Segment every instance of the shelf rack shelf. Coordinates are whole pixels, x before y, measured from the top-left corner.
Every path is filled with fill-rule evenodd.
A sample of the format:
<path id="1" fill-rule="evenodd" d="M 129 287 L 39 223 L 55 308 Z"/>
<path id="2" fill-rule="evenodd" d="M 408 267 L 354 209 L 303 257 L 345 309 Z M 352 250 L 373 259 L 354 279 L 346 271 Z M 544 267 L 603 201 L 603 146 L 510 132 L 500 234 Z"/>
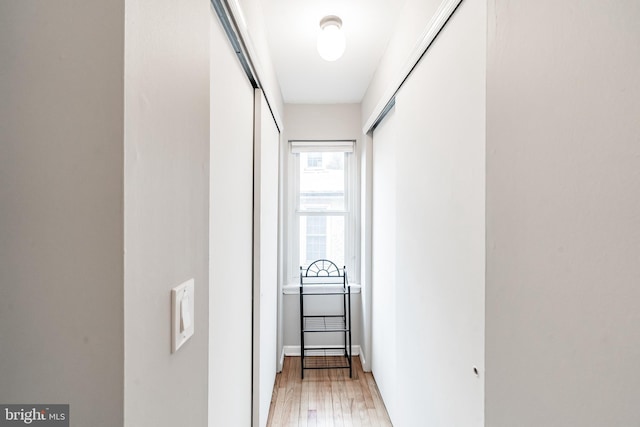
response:
<path id="1" fill-rule="evenodd" d="M 347 278 L 346 266 L 341 271 L 332 261 L 322 259 L 313 262 L 306 269 L 300 266 L 300 323 L 301 345 L 301 376 L 304 380 L 304 370 L 309 369 L 349 369 L 349 376 L 352 377 L 351 330 L 351 293 Z M 342 312 L 338 314 L 305 314 L 305 297 L 328 296 L 330 295 L 341 297 L 341 303 Z M 342 335 L 342 342 L 340 346 L 334 347 L 319 347 L 310 348 L 305 345 L 305 334 L 311 333 L 338 333 Z"/>

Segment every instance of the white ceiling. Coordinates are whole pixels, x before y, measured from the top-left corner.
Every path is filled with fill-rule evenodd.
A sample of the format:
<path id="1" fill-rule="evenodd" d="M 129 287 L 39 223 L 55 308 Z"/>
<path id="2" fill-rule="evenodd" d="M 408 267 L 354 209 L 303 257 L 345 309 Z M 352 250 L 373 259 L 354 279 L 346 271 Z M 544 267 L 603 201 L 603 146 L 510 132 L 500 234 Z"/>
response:
<path id="1" fill-rule="evenodd" d="M 394 29 L 397 16 L 406 0 L 263 0 L 262 8 L 265 16 L 268 44 L 285 103 L 311 103 L 316 104 L 339 103 L 360 103 Z M 343 57 L 334 62 L 328 62 L 321 59 L 316 51 L 316 42 L 320 20 L 326 15 L 337 15 L 342 19 L 344 32 L 346 37 L 346 50 Z"/>

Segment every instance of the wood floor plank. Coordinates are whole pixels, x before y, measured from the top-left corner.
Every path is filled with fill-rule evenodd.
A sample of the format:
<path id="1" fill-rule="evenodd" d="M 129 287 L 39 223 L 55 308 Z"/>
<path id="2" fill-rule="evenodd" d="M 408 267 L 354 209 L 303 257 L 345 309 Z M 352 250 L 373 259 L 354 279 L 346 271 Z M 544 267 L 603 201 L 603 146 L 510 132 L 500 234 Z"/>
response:
<path id="1" fill-rule="evenodd" d="M 301 381 L 300 404 L 298 427 L 307 427 L 308 423 L 309 413 L 309 381 Z"/>
<path id="2" fill-rule="evenodd" d="M 340 394 L 338 389 L 339 387 L 338 379 L 330 381 L 331 393 L 331 398 L 333 414 L 333 425 L 336 427 L 343 427 L 344 423 L 340 398 Z"/>
<path id="3" fill-rule="evenodd" d="M 358 382 L 359 380 L 360 390 L 362 391 L 365 402 L 366 409 L 375 409 L 375 404 L 373 398 L 369 389 L 367 375 L 366 373 L 362 372 L 362 375 L 359 375 Z"/>
<path id="4" fill-rule="evenodd" d="M 346 382 L 347 392 L 353 398 L 351 412 L 354 426 L 358 427 L 360 426 L 369 427 L 370 423 L 368 419 L 368 413 L 366 409 L 364 397 L 363 393 L 360 387 L 359 377 L 358 373 L 354 368 L 353 381 Z"/>
<path id="5" fill-rule="evenodd" d="M 309 427 L 317 427 L 317 410 L 313 409 L 312 410 L 308 410 L 307 425 Z"/>
<path id="6" fill-rule="evenodd" d="M 300 379 L 300 357 L 286 357 L 282 372 L 277 374 L 267 423 L 267 427 L 360 427 L 392 427 L 392 425 L 372 374 L 363 372 L 359 358 L 353 358 L 353 377 L 349 378 L 348 369 L 305 370 L 305 380 Z"/>
<path id="7" fill-rule="evenodd" d="M 336 381 L 338 395 L 337 395 L 342 411 L 343 425 L 346 427 L 353 427 L 352 419 L 351 414 L 351 400 L 346 391 L 346 386 L 345 379 L 348 379 L 348 375 L 345 375 L 345 370 L 341 370 L 337 373 L 338 381 Z"/>
<path id="8" fill-rule="evenodd" d="M 369 374 L 367 377 L 367 384 L 372 396 L 380 424 L 383 426 L 391 426 L 390 419 L 387 424 L 384 415 L 388 419 L 387 412 L 376 384 L 373 376 Z"/>
<path id="9" fill-rule="evenodd" d="M 326 427 L 333 427 L 333 408 L 331 392 L 331 388 L 330 371 L 318 371 L 322 378 L 321 385 L 321 392 L 325 410 L 324 414 L 320 417 L 324 423 Z"/>
<path id="10" fill-rule="evenodd" d="M 309 378 L 307 382 L 308 386 L 308 408 L 307 425 L 310 427 L 318 427 L 318 411 L 322 412 L 322 407 L 321 403 L 318 398 L 318 386 L 320 382 L 316 376 Z"/>
<path id="11" fill-rule="evenodd" d="M 296 374 L 300 371 L 300 358 L 292 359 L 291 368 L 289 372 L 287 372 L 287 378 L 285 390 L 285 408 L 283 416 L 283 426 L 298 427 L 298 422 L 300 402 L 300 394 L 301 384 L 297 380 L 298 378 Z"/>

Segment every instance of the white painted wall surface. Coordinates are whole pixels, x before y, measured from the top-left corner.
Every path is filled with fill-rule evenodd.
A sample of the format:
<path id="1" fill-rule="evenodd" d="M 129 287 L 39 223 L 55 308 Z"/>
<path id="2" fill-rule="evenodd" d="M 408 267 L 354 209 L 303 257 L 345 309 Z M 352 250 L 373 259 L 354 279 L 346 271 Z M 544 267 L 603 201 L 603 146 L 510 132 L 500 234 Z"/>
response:
<path id="1" fill-rule="evenodd" d="M 300 346 L 299 294 L 283 294 L 284 306 L 283 320 L 284 322 L 284 346 Z M 332 310 L 331 313 L 336 314 L 341 313 L 341 299 L 326 297 L 319 297 L 305 299 L 305 312 L 312 313 L 325 313 L 328 307 Z M 353 345 L 360 345 L 360 340 L 362 328 L 361 321 L 361 302 L 360 293 L 352 293 L 351 297 L 352 333 L 352 337 Z M 309 334 L 305 339 L 305 344 L 318 346 L 321 345 L 340 345 L 343 339 L 341 334 L 321 333 L 323 334 Z"/>
<path id="2" fill-rule="evenodd" d="M 280 134 L 261 90 L 255 89 L 254 140 L 254 262 L 253 331 L 254 349 L 253 372 L 254 395 L 253 406 L 253 425 L 257 427 L 266 427 L 276 374 L 278 352 L 276 346 L 277 342 L 278 296 L 278 211 L 279 161 Z"/>
<path id="3" fill-rule="evenodd" d="M 640 119 L 640 25 L 640 4 L 636 1 L 594 1 L 532 2 L 490 1 L 487 91 L 487 339 L 486 422 L 488 426 L 640 426 L 640 407 L 638 400 L 640 345 L 640 286 Z"/>
<path id="4" fill-rule="evenodd" d="M 363 137 L 360 124 L 360 104 L 285 104 L 285 113 L 286 125 L 285 134 L 286 138 L 285 145 L 288 140 L 305 139 L 353 139 L 359 142 Z"/>
<path id="5" fill-rule="evenodd" d="M 20 404 L 37 403 L 69 403 L 74 425 L 111 427 L 123 424 L 123 214 L 123 80 L 124 2 L 66 1 L 47 2 L 24 0 L 0 2 L 0 208 L 0 402 Z"/>
<path id="6" fill-rule="evenodd" d="M 359 104 L 334 104 L 320 105 L 298 104 L 285 104 L 285 121 L 286 125 L 281 150 L 286 151 L 285 160 L 289 159 L 289 140 L 338 140 L 343 139 L 356 140 L 356 151 L 361 143 L 363 136 L 361 131 L 360 108 Z M 300 346 L 299 294 L 288 294 L 283 296 L 283 323 L 281 332 L 284 346 Z M 359 345 L 361 340 L 362 320 L 360 294 L 352 294 L 352 340 L 354 345 Z M 308 337 L 310 345 L 327 345 L 340 343 L 333 334 L 314 334 Z M 336 301 L 327 301 L 308 299 L 304 304 L 311 310 L 321 310 L 328 304 L 333 306 Z M 355 272 L 348 271 L 349 281 L 354 282 L 359 281 L 359 266 Z M 299 284 L 299 276 L 287 277 L 287 282 L 281 285 Z M 289 237 L 285 226 L 283 241 L 287 242 Z M 285 215 L 285 225 L 289 219 L 288 203 Z M 286 164 L 282 166 L 282 171 L 288 171 L 290 165 Z M 283 172 L 285 176 L 285 188 L 288 189 L 287 174 Z M 359 245 L 359 230 L 355 239 Z M 287 266 L 293 261 L 287 259 Z M 358 151 L 352 155 L 359 156 Z"/>
<path id="7" fill-rule="evenodd" d="M 374 190 L 373 283 L 374 289 L 373 372 L 377 380 L 383 376 L 395 382 L 395 393 L 382 392 L 395 426 L 484 426 L 484 314 L 485 250 L 485 99 L 486 5 L 482 0 L 465 0 L 397 94 L 395 111 L 390 118 L 396 136 L 392 150 L 384 143 L 380 154 L 377 142 L 378 129 L 374 133 Z M 393 297 L 381 295 L 395 302 L 395 316 L 386 327 L 395 327 L 395 355 L 392 342 L 376 340 L 379 312 L 378 285 L 386 286 L 387 282 L 394 286 Z M 391 362 L 395 356 L 396 373 L 389 371 L 393 364 L 381 366 L 378 356 L 381 352 Z M 392 269 L 377 276 L 378 262 L 391 262 Z M 376 185 L 389 186 L 377 197 Z M 395 238 L 395 250 L 383 246 Z M 378 261 L 380 251 L 389 255 Z M 376 170 L 382 159 L 383 173 Z M 380 213 L 390 221 L 380 222 Z M 395 227 L 395 236 L 385 229 Z M 395 176 L 388 176 L 389 172 L 395 168 Z M 390 161 L 396 162 L 394 166 L 383 164 Z M 481 375 L 474 375 L 474 365 Z"/>
<path id="8" fill-rule="evenodd" d="M 394 31 L 366 92 L 361 104 L 362 126 L 368 120 L 384 93 L 396 78 L 406 64 L 407 60 L 420 38 L 427 25 L 441 4 L 448 0 L 406 0 L 396 21 L 388 24 L 394 26 Z"/>
<path id="9" fill-rule="evenodd" d="M 150 2 L 127 0 L 125 10 L 125 311 L 125 426 L 207 426 L 207 380 L 209 341 L 208 231 L 209 167 L 209 42 L 208 37 L 210 21 L 208 2 L 192 0 L 178 3 L 167 0 Z M 195 334 L 174 354 L 170 354 L 170 289 L 190 278 L 195 278 Z"/>
<path id="10" fill-rule="evenodd" d="M 398 228 L 396 210 L 397 180 L 397 127 L 394 108 L 392 109 L 373 133 L 372 172 L 372 248 L 371 274 L 372 322 L 371 333 L 372 337 L 371 364 L 378 387 L 385 402 L 387 410 L 392 420 L 396 419 L 397 397 L 398 354 L 401 353 L 396 341 L 397 334 L 396 269 L 396 233 Z"/>
<path id="11" fill-rule="evenodd" d="M 250 52 L 252 62 L 258 73 L 262 89 L 274 114 L 278 125 L 282 125 L 284 114 L 284 104 L 278 80 L 272 60 L 267 40 L 266 27 L 263 9 L 263 2 L 259 0 L 231 0 L 230 3 L 232 11 Z M 239 17 L 237 12 L 240 10 Z"/>
<path id="12" fill-rule="evenodd" d="M 252 309 L 253 145 L 254 90 L 244 74 L 235 54 L 215 14 L 211 12 L 210 19 L 211 77 L 210 94 L 211 98 L 210 199 L 210 298 L 209 397 L 209 425 L 213 427 L 222 426 L 251 426 L 252 348 Z"/>

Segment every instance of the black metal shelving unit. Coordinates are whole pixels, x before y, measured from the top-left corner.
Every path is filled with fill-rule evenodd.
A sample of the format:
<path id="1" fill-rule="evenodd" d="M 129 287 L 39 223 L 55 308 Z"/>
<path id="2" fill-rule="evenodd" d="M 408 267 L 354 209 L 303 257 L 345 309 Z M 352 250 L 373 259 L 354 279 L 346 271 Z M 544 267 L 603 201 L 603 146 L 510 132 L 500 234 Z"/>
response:
<path id="1" fill-rule="evenodd" d="M 300 323 L 301 345 L 301 376 L 304 380 L 304 370 L 309 369 L 349 369 L 349 376 L 352 377 L 351 331 L 351 296 L 350 287 L 348 283 L 346 267 L 340 269 L 332 261 L 321 259 L 312 263 L 306 268 L 300 266 Z M 342 312 L 338 314 L 306 314 L 304 307 L 306 297 L 335 295 L 342 298 L 341 304 Z M 322 347 L 306 348 L 305 343 L 305 335 L 311 333 L 341 333 L 343 337 L 342 347 Z M 338 358 L 335 352 L 339 351 Z"/>

